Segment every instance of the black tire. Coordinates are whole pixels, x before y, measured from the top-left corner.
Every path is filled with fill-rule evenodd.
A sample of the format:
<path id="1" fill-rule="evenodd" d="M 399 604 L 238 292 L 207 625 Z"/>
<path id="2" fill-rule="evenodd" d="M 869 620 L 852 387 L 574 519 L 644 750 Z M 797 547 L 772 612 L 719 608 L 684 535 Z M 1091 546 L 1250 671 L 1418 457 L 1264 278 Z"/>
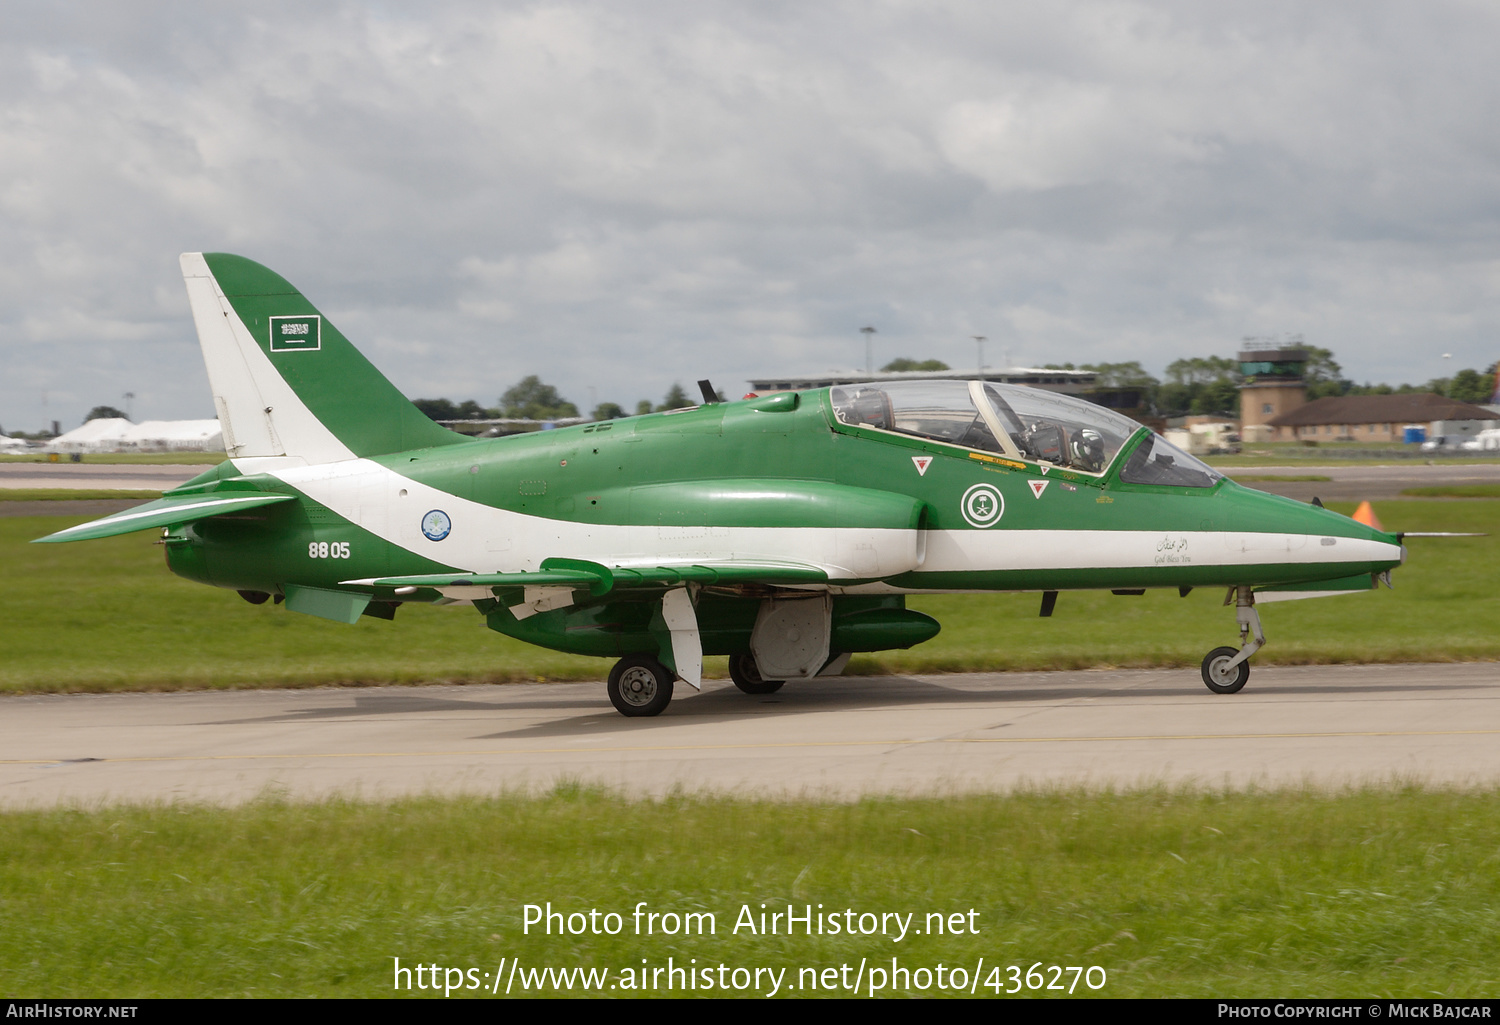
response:
<path id="1" fill-rule="evenodd" d="M 1239 654 L 1239 649 L 1225 646 L 1214 649 L 1204 658 L 1201 668 L 1202 680 L 1210 690 L 1218 694 L 1231 694 L 1240 691 L 1245 685 L 1249 677 L 1250 669 L 1248 662 L 1242 662 L 1231 670 L 1226 668 L 1229 662 Z"/>
<path id="2" fill-rule="evenodd" d="M 607 688 L 611 704 L 623 715 L 629 717 L 645 717 L 658 715 L 667 707 L 672 698 L 674 674 L 656 659 L 648 655 L 631 655 L 618 661 L 609 674 Z"/>
<path id="3" fill-rule="evenodd" d="M 767 680 L 762 678 L 752 654 L 746 653 L 729 657 L 728 668 L 732 681 L 742 692 L 753 695 L 763 695 L 773 693 L 781 688 L 785 681 L 779 680 Z"/>

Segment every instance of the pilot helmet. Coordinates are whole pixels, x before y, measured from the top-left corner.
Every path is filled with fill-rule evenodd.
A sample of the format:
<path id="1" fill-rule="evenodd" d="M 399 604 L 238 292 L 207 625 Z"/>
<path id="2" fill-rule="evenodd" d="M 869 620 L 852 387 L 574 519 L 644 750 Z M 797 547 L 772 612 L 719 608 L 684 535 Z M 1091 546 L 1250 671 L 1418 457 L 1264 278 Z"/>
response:
<path id="1" fill-rule="evenodd" d="M 1102 436 L 1092 429 L 1085 428 L 1073 433 L 1070 440 L 1071 462 L 1077 468 L 1091 472 L 1098 472 L 1102 467 L 1104 459 L 1104 446 Z"/>

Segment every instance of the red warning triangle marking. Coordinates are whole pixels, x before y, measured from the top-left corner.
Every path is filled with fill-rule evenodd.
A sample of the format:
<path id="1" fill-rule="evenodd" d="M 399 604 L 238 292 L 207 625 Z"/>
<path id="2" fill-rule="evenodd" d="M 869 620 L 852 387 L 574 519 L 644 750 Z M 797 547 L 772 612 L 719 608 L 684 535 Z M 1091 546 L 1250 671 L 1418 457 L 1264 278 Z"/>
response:
<path id="1" fill-rule="evenodd" d="M 1045 476 L 1050 472 L 1051 466 L 1044 465 L 1039 467 L 1041 473 Z"/>
<path id="2" fill-rule="evenodd" d="M 1029 485 L 1034 494 L 1034 497 L 1039 498 L 1050 482 L 1045 480 L 1033 480 L 1028 482 Z"/>
<path id="3" fill-rule="evenodd" d="M 928 456 L 912 456 L 912 460 L 920 476 L 924 476 L 934 457 Z"/>

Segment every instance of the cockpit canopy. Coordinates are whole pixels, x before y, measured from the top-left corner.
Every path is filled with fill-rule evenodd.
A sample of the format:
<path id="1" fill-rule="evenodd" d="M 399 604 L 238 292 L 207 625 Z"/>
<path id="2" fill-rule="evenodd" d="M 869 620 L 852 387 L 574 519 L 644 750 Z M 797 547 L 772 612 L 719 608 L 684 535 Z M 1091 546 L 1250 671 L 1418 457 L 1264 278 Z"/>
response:
<path id="1" fill-rule="evenodd" d="M 938 380 L 855 384 L 833 387 L 830 392 L 835 417 L 843 424 L 910 435 L 1027 461 L 1067 467 L 1088 474 L 1102 475 L 1125 444 L 1142 426 L 1137 422 L 1086 400 L 1039 389 L 977 381 Z M 1155 436 L 1138 445 L 1139 459 L 1131 459 L 1126 479 L 1136 482 L 1196 487 L 1211 487 L 1221 475 Z"/>

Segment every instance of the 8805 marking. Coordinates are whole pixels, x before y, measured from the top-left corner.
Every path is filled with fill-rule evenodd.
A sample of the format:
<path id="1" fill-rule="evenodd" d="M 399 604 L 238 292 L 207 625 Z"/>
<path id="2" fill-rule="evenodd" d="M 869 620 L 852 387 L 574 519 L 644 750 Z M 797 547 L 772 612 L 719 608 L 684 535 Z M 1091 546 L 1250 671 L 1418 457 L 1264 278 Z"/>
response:
<path id="1" fill-rule="evenodd" d="M 347 559 L 351 557 L 350 542 L 309 542 L 308 558 L 317 559 Z"/>

